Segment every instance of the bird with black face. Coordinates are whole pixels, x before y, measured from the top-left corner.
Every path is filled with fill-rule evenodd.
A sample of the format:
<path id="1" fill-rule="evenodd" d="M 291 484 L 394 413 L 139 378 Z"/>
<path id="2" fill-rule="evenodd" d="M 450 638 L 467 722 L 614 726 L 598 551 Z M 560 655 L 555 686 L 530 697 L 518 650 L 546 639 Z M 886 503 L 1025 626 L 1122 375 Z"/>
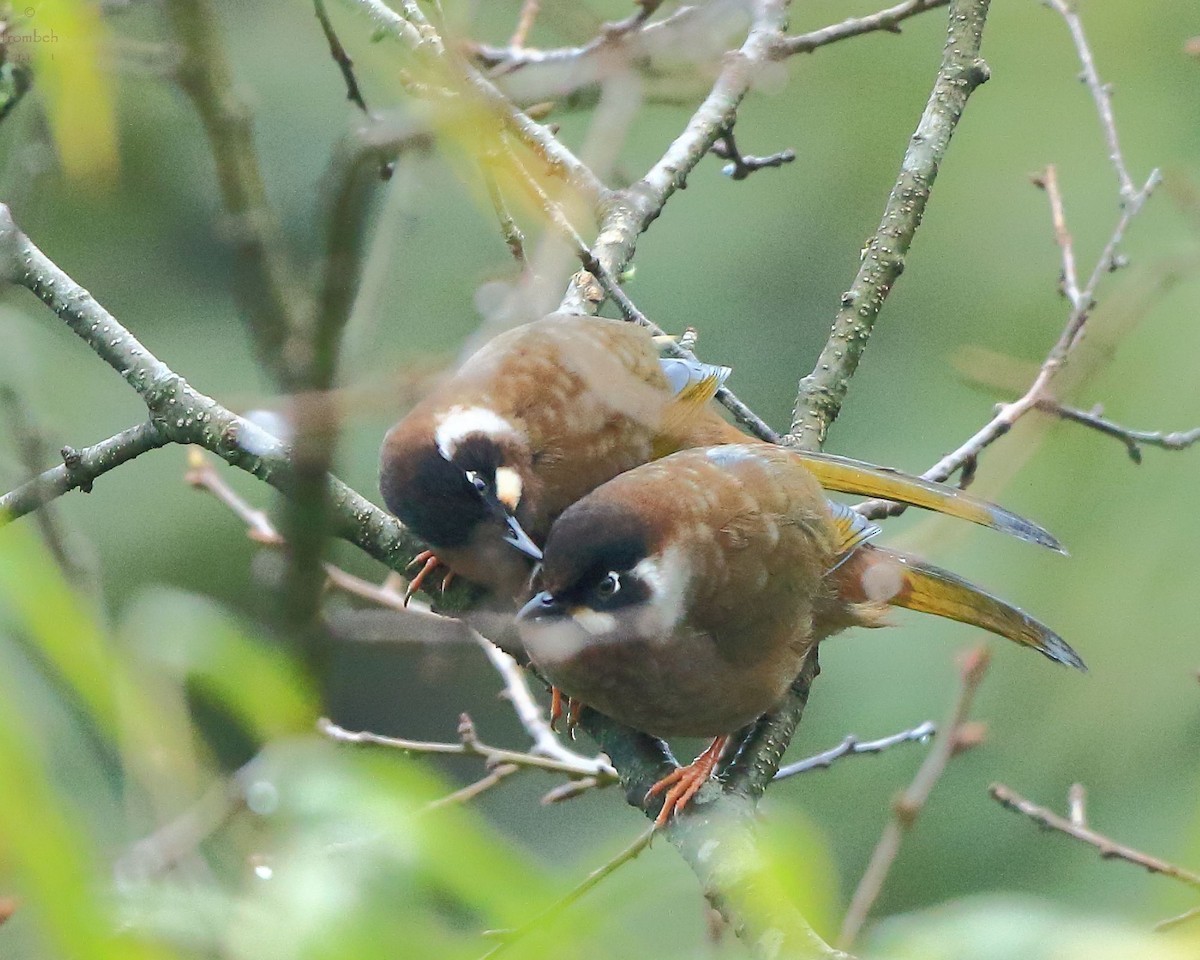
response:
<path id="1" fill-rule="evenodd" d="M 535 588 L 540 590 L 518 614 L 518 628 L 528 656 L 552 684 L 611 718 L 658 737 L 695 736 L 714 739 L 697 760 L 656 784 L 651 794 L 665 793 L 658 824 L 686 805 L 715 769 L 730 735 L 778 705 L 814 644 L 851 626 L 881 627 L 888 606 L 906 607 L 978 626 L 1082 670 L 1082 660 L 1058 635 L 1029 615 L 950 573 L 907 556 L 867 543 L 880 529 L 845 506 L 830 502 L 798 453 L 770 445 L 729 445 L 683 451 L 625 473 L 601 486 L 565 511 L 549 532 Z"/>
<path id="2" fill-rule="evenodd" d="M 506 598 L 523 597 L 538 549 L 556 518 L 573 503 L 615 476 L 661 456 L 693 447 L 750 441 L 741 431 L 723 419 L 712 399 L 730 370 L 663 356 L 647 329 L 620 321 L 555 313 L 500 335 L 485 345 L 388 432 L 381 453 L 381 491 L 388 508 L 431 548 L 417 558 L 426 565 L 410 585 L 411 592 L 440 561 L 454 572 Z M 963 517 L 1054 548 L 1058 544 L 1043 528 L 953 489 L 853 460 L 822 454 L 798 454 L 826 489 L 903 501 Z"/>

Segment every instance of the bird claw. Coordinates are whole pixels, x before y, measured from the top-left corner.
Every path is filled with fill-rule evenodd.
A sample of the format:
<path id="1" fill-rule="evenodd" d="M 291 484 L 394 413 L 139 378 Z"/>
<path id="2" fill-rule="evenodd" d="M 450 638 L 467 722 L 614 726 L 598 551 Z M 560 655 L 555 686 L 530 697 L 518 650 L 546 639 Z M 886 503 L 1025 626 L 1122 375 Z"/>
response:
<path id="1" fill-rule="evenodd" d="M 673 816 L 685 809 L 695 795 L 712 776 L 728 741 L 728 736 L 714 738 L 710 744 L 691 764 L 677 768 L 657 782 L 648 790 L 643 802 L 648 803 L 661 793 L 666 792 L 662 806 L 655 820 L 655 828 L 663 828 Z"/>
<path id="2" fill-rule="evenodd" d="M 421 588 L 425 581 L 439 566 L 445 567 L 446 571 L 443 575 L 441 585 L 441 592 L 444 593 L 456 576 L 453 570 L 449 569 L 431 550 L 425 550 L 415 556 L 405 569 L 410 570 L 417 565 L 421 565 L 420 571 L 411 579 L 404 593 L 403 605 L 407 606 L 413 595 Z"/>
<path id="3" fill-rule="evenodd" d="M 572 697 L 564 698 L 561 691 L 556 687 L 551 686 L 551 701 L 549 723 L 551 730 L 557 732 L 557 722 L 565 717 L 565 732 L 573 742 L 576 738 L 576 730 L 583 707 L 582 701 Z"/>

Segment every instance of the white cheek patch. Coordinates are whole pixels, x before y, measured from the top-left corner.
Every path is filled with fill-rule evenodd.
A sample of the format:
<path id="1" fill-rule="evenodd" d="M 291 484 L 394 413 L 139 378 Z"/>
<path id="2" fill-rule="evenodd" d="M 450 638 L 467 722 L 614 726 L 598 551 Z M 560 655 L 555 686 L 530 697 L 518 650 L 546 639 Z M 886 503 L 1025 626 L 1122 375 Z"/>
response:
<path id="1" fill-rule="evenodd" d="M 581 606 L 570 609 L 571 617 L 585 632 L 592 636 L 602 636 L 613 632 L 616 627 L 616 618 L 611 614 L 598 611 L 588 607 Z"/>
<path id="2" fill-rule="evenodd" d="M 497 497 L 501 503 L 511 511 L 516 509 L 520 501 L 523 492 L 521 479 L 517 471 L 510 467 L 501 467 L 496 470 L 495 479 Z"/>
<path id="3" fill-rule="evenodd" d="M 480 434 L 491 437 L 502 435 L 512 435 L 517 433 L 512 425 L 493 411 L 482 407 L 469 407 L 455 406 L 439 419 L 435 432 L 435 443 L 443 458 L 451 460 L 460 442 L 466 437 L 473 434 Z"/>
<path id="4" fill-rule="evenodd" d="M 686 604 L 689 572 L 684 553 L 677 547 L 669 547 L 661 555 L 645 558 L 632 568 L 631 574 L 645 584 L 650 589 L 651 597 L 642 616 L 641 635 L 664 640 L 668 639 L 683 616 Z"/>
<path id="5" fill-rule="evenodd" d="M 575 620 L 558 621 L 521 624 L 520 635 L 530 656 L 540 665 L 551 668 L 558 664 L 571 661 L 588 645 L 588 636 Z"/>

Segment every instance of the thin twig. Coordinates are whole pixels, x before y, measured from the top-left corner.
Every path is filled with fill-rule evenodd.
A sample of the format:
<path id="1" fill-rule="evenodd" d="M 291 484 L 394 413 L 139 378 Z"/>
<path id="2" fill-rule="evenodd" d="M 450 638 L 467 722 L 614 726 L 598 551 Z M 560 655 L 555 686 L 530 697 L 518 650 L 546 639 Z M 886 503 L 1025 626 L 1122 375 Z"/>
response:
<path id="1" fill-rule="evenodd" d="M 1080 291 L 1072 237 L 1067 225 L 1062 197 L 1058 182 L 1056 165 L 1049 164 L 1041 176 L 1035 180 L 1035 184 L 1041 187 L 1047 194 L 1056 241 L 1061 251 L 1063 272 L 1062 277 L 1063 291 L 1073 309 L 1077 311 L 1086 310 L 1089 305 L 1084 302 Z"/>
<path id="2" fill-rule="evenodd" d="M 1070 823 L 1079 828 L 1087 828 L 1086 796 L 1086 790 L 1082 783 L 1073 783 L 1068 791 L 1068 807 Z"/>
<path id="3" fill-rule="evenodd" d="M 1092 95 L 1100 119 L 1111 161 L 1117 176 L 1122 204 L 1132 201 L 1137 192 L 1129 173 L 1121 149 L 1111 102 L 1111 85 L 1103 83 L 1098 74 L 1092 53 L 1084 32 L 1082 22 L 1073 4 L 1064 0 L 1043 0 L 1047 5 L 1058 13 L 1065 21 L 1071 34 L 1083 70 L 1082 77 Z"/>
<path id="4" fill-rule="evenodd" d="M 61 516 L 48 501 L 35 511 L 35 520 L 38 525 L 42 539 L 58 566 L 72 583 L 86 588 L 96 597 L 97 573 L 90 550 L 84 549 L 79 537 L 70 536 Z M 0 408 L 7 423 L 9 433 L 26 475 L 41 476 L 39 472 L 47 457 L 48 438 L 38 424 L 35 413 L 16 389 L 6 384 L 0 386 Z M 76 451 L 64 447 L 64 468 L 68 461 L 77 466 L 81 455 Z M 5 516 L 5 508 L 0 504 L 0 517 Z M 85 487 L 91 487 L 89 479 Z"/>
<path id="5" fill-rule="evenodd" d="M 1033 409 L 1058 403 L 1052 391 L 1055 380 L 1084 335 L 1100 281 L 1108 274 L 1126 263 L 1119 251 L 1127 229 L 1161 181 L 1160 171 L 1153 169 L 1140 189 L 1126 188 L 1127 175 L 1119 148 L 1114 116 L 1106 90 L 1096 74 L 1094 59 L 1075 13 L 1063 0 L 1046 0 L 1047 4 L 1065 17 L 1081 62 L 1085 64 L 1085 76 L 1093 95 L 1121 186 L 1121 212 L 1086 282 L 1080 288 L 1076 277 L 1073 292 L 1069 280 L 1076 269 L 1068 270 L 1068 261 L 1074 266 L 1073 246 L 1067 228 L 1055 169 L 1051 166 L 1033 182 L 1046 188 L 1057 242 L 1063 255 L 1063 288 L 1071 306 L 1060 337 L 1048 353 L 1037 374 L 1024 394 L 1010 403 L 1000 405 L 991 419 L 953 451 L 940 459 L 922 474 L 923 478 L 940 482 L 945 481 L 967 464 L 975 464 L 983 451 L 1011 430 L 1014 425 Z M 872 499 L 856 506 L 867 517 L 878 518 L 903 512 L 904 506 Z"/>
<path id="6" fill-rule="evenodd" d="M 1060 418 L 1077 423 L 1119 440 L 1124 444 L 1133 463 L 1140 464 L 1143 458 L 1141 449 L 1143 445 L 1169 450 L 1181 450 L 1200 442 L 1200 428 L 1184 431 L 1169 432 L 1136 430 L 1122 426 L 1103 417 L 1100 406 L 1087 412 L 1050 399 L 1038 404 L 1038 409 L 1054 414 Z"/>
<path id="7" fill-rule="evenodd" d="M 822 29 L 799 35 L 784 38 L 775 51 L 776 58 L 811 52 L 819 47 L 855 36 L 877 31 L 900 34 L 899 24 L 905 19 L 948 4 L 949 0 L 905 0 L 905 1 L 867 16 L 849 19 Z"/>
<path id="8" fill-rule="evenodd" d="M 1003 784 L 995 783 L 988 788 L 989 795 L 1005 808 L 1021 814 L 1046 829 L 1054 830 L 1095 848 L 1103 859 L 1117 859 L 1142 867 L 1149 872 L 1171 877 L 1191 887 L 1200 889 L 1200 874 L 1144 853 L 1115 841 L 1087 826 L 1078 824 L 1030 801 Z"/>
<path id="9" fill-rule="evenodd" d="M 738 149 L 732 127 L 724 131 L 710 149 L 713 154 L 730 162 L 723 167 L 723 173 L 736 181 L 744 180 L 756 171 L 767 168 L 777 168 L 794 161 L 796 157 L 795 151 L 790 148 L 762 157 L 742 154 Z"/>
<path id="10" fill-rule="evenodd" d="M 50 469 L 0 497 L 0 525 L 39 509 L 58 497 L 78 488 L 89 493 L 94 479 L 148 451 L 162 447 L 171 442 L 153 421 L 147 421 L 125 430 L 97 444 L 81 449 L 64 447 L 64 464 Z"/>
<path id="11" fill-rule="evenodd" d="M 596 764 L 580 756 L 570 761 L 528 752 L 522 752 L 491 746 L 473 736 L 465 736 L 458 742 L 424 741 L 384 736 L 367 731 L 350 731 L 325 718 L 317 720 L 317 730 L 330 739 L 343 744 L 380 746 L 416 754 L 479 756 L 488 767 L 508 764 L 574 776 L 596 776 Z"/>
<path id="12" fill-rule="evenodd" d="M 498 956 L 533 930 L 558 916 L 598 884 L 625 864 L 633 860 L 650 845 L 656 833 L 655 827 L 651 827 L 638 836 L 632 843 L 607 862 L 592 872 L 568 893 L 530 920 L 515 929 L 485 931 L 485 936 L 501 938 L 501 942 L 483 956 L 482 960 L 489 960 Z"/>
<path id="13" fill-rule="evenodd" d="M 439 78 L 469 93 L 479 106 L 498 119 L 506 130 L 527 149 L 543 160 L 549 169 L 566 181 L 590 206 L 597 207 L 610 192 L 589 169 L 544 126 L 534 121 L 516 106 L 473 66 L 450 57 L 441 37 L 413 2 L 401 2 L 402 14 L 392 10 L 381 0 L 342 0 L 348 5 L 368 18 L 375 26 L 379 35 L 400 41 L 417 56 L 437 67 Z"/>
<path id="14" fill-rule="evenodd" d="M 515 764 L 505 763 L 492 768 L 484 777 L 426 805 L 425 810 L 433 810 L 441 807 L 461 804 L 473 799 L 495 786 L 523 768 Z"/>
<path id="15" fill-rule="evenodd" d="M 541 6 L 540 0 L 523 0 L 517 23 L 509 42 L 509 47 L 515 50 L 519 50 L 525 46 L 527 39 L 540 10 Z"/>
<path id="16" fill-rule="evenodd" d="M 988 647 L 982 646 L 966 654 L 961 663 L 959 686 L 952 708 L 941 728 L 944 733 L 936 742 L 908 788 L 893 801 L 891 818 L 887 824 L 853 896 L 841 929 L 838 943 L 847 949 L 857 937 L 882 889 L 905 836 L 921 813 L 931 793 L 956 751 L 958 732 L 965 724 L 975 694 L 984 677 L 989 661 Z"/>
<path id="17" fill-rule="evenodd" d="M 1164 932 L 1173 929 L 1178 926 L 1193 920 L 1200 919 L 1200 906 L 1196 906 L 1188 910 L 1183 913 L 1160 921 L 1152 928 L 1157 932 Z"/>
<path id="18" fill-rule="evenodd" d="M 514 259 L 523 267 L 528 266 L 524 245 L 525 238 L 507 206 L 494 176 L 485 160 L 483 168 L 483 177 L 489 198 L 501 229 L 502 236 Z"/>
<path id="19" fill-rule="evenodd" d="M 672 195 L 686 185 L 687 176 L 709 151 L 724 129 L 730 128 L 736 118 L 736 111 L 762 67 L 770 60 L 786 22 L 787 0 L 759 0 L 753 6 L 753 19 L 745 40 L 739 49 L 728 54 L 708 95 L 693 114 L 685 128 L 659 160 L 634 184 L 611 195 L 605 205 L 597 241 L 590 251 L 606 276 L 618 277 L 634 255 L 637 239 L 658 216 Z"/>
<path id="20" fill-rule="evenodd" d="M 844 757 L 879 753 L 893 746 L 905 743 L 924 743 L 936 734 L 936 725 L 931 721 L 927 721 L 917 726 L 877 740 L 862 741 L 852 734 L 846 736 L 841 743 L 830 749 L 782 767 L 777 771 L 773 779 L 778 781 L 813 770 L 830 768 L 834 762 Z"/>
<path id="21" fill-rule="evenodd" d="M 347 98 L 352 102 L 367 116 L 371 115 L 363 97 L 353 67 L 353 62 L 345 50 L 333 27 L 326 10 L 324 0 L 313 0 L 315 13 L 330 50 L 330 54 L 342 75 L 347 91 Z"/>

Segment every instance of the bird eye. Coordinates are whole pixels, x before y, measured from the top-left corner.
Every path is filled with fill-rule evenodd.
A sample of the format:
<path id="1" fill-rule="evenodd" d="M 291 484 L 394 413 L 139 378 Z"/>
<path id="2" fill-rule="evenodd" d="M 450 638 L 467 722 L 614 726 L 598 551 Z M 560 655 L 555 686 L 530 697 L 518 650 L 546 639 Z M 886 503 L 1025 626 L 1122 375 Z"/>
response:
<path id="1" fill-rule="evenodd" d="M 475 471 L 465 471 L 468 480 L 477 492 L 481 494 L 486 493 L 488 489 L 488 484 L 486 480 Z"/>
<path id="2" fill-rule="evenodd" d="M 620 591 L 620 578 L 616 572 L 609 572 L 597 585 L 595 589 L 598 596 L 605 598 L 610 598 Z"/>

